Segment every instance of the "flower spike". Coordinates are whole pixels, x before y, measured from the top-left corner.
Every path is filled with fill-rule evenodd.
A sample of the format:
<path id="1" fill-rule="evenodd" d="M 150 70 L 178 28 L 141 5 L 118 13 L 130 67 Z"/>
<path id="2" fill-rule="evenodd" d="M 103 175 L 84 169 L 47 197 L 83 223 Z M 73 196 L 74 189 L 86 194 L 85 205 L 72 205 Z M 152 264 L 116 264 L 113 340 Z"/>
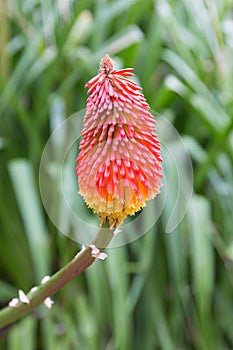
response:
<path id="1" fill-rule="evenodd" d="M 88 97 L 82 133 L 82 140 L 80 144 L 80 151 L 77 161 L 77 171 L 80 193 L 90 208 L 99 215 L 102 224 L 108 219 L 112 228 L 119 226 L 128 215 L 133 215 L 146 205 L 146 201 L 155 197 L 160 192 L 162 173 L 160 150 L 160 144 L 155 132 L 155 119 L 149 111 L 149 106 L 141 92 L 141 88 L 133 81 L 125 77 L 133 76 L 132 67 L 120 70 L 115 69 L 114 62 L 107 53 L 101 61 L 99 74 L 84 85 L 88 88 Z"/>

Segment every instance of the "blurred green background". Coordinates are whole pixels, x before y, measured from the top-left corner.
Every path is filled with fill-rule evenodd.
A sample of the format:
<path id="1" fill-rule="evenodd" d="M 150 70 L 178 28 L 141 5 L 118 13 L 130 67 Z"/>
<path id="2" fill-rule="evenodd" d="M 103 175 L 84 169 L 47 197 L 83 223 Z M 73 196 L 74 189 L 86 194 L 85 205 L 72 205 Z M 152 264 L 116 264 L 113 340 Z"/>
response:
<path id="1" fill-rule="evenodd" d="M 9 350 L 110 350 L 114 349 L 177 350 L 233 349 L 233 155 L 233 1 L 229 0 L 100 0 L 96 1 L 52 0 L 0 0 L 0 226 L 0 302 L 2 307 L 15 297 L 19 288 L 27 291 L 46 274 L 51 274 L 68 262 L 81 246 L 60 234 L 45 213 L 39 193 L 38 172 L 42 152 L 47 140 L 58 124 L 75 112 L 84 108 L 87 94 L 84 84 L 97 73 L 100 59 L 106 53 L 111 54 L 119 68 L 134 67 L 136 76 L 151 107 L 170 121 L 181 135 L 191 155 L 194 173 L 194 190 L 187 216 L 171 234 L 164 233 L 175 194 L 173 190 L 168 191 L 163 213 L 154 227 L 140 239 L 128 245 L 108 250 L 108 259 L 104 262 L 98 262 L 64 288 L 54 297 L 55 303 L 50 312 L 42 306 L 28 317 L 0 332 L 0 349 Z M 164 158 L 164 170 L 169 189 L 177 187 L 173 174 L 173 165 Z"/>

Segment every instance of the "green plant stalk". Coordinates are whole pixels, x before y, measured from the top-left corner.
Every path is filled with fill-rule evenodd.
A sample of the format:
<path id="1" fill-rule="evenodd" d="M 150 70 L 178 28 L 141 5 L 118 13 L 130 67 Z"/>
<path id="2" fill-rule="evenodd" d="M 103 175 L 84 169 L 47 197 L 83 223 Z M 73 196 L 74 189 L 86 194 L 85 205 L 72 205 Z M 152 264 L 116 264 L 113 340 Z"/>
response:
<path id="1" fill-rule="evenodd" d="M 92 254 L 92 250 L 89 246 L 79 253 L 64 267 L 52 276 L 50 278 L 46 283 L 42 284 L 34 291 L 27 294 L 27 295 L 30 300 L 29 304 L 18 302 L 17 307 L 6 307 L 0 311 L 0 328 L 8 325 L 20 319 L 36 308 L 40 304 L 47 298 L 51 296 L 61 289 L 62 287 L 73 279 L 77 276 L 93 263 L 96 259 Z M 107 247 L 112 238 L 114 234 L 114 229 L 101 228 L 97 236 L 92 244 L 96 246 L 101 252 Z"/>
<path id="2" fill-rule="evenodd" d="M 233 118 L 232 118 L 229 123 L 224 130 L 220 136 L 219 134 L 219 138 L 214 140 L 209 148 L 208 152 L 208 156 L 205 162 L 201 164 L 197 170 L 196 169 L 195 184 L 197 189 L 200 190 L 201 185 L 202 186 L 205 179 L 206 175 L 209 170 L 209 169 L 214 163 L 215 159 L 216 159 L 219 152 L 224 147 L 224 143 L 228 138 L 233 126 Z"/>
<path id="3" fill-rule="evenodd" d="M 0 38 L 0 54 L 1 52 L 0 59 L 0 73 L 6 82 L 7 80 L 10 69 L 10 58 L 8 53 L 6 49 L 9 41 L 9 25 L 7 5 L 7 1 L 5 0 L 0 0 L 0 15 L 1 19 L 0 24 L 0 31 L 1 35 Z"/>

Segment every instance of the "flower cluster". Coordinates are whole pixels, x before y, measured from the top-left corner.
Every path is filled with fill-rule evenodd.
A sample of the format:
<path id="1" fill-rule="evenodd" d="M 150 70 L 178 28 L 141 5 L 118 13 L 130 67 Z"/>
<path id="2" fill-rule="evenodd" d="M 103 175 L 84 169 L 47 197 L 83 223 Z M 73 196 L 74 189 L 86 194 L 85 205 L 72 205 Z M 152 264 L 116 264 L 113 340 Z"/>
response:
<path id="1" fill-rule="evenodd" d="M 146 201 L 157 195 L 161 186 L 162 170 L 161 165 L 160 144 L 155 132 L 155 119 L 149 111 L 149 107 L 138 85 L 127 77 L 133 76 L 132 68 L 116 70 L 113 61 L 107 54 L 101 61 L 99 74 L 89 81 L 85 86 L 89 88 L 88 92 L 89 96 L 87 102 L 86 111 L 82 133 L 82 140 L 80 144 L 80 151 L 77 161 L 77 171 L 80 193 L 90 208 L 98 214 L 102 223 L 108 219 L 112 227 L 119 226 L 127 215 L 132 215 L 146 205 Z"/>

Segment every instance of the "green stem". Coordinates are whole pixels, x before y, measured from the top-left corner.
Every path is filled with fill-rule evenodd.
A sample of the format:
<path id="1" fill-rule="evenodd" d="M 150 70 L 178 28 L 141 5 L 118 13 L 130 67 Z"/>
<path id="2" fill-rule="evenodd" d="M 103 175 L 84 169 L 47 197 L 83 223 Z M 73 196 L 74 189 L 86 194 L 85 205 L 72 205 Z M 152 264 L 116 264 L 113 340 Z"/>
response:
<path id="1" fill-rule="evenodd" d="M 195 188 L 200 191 L 201 186 L 203 186 L 204 181 L 206 177 L 207 172 L 209 172 L 210 167 L 213 165 L 218 155 L 219 151 L 222 151 L 225 146 L 227 151 L 227 143 L 224 142 L 228 139 L 228 138 L 233 126 L 233 117 L 223 131 L 219 136 L 219 138 L 214 140 L 208 150 L 208 156 L 205 162 L 200 165 L 196 171 L 195 178 Z M 228 153 L 231 155 L 231 152 Z"/>
<path id="2" fill-rule="evenodd" d="M 0 0 L 0 15 L 1 19 L 0 24 L 0 34 L 1 32 L 0 41 L 0 54 L 1 52 L 0 61 L 0 73 L 4 80 L 6 82 L 9 75 L 10 67 L 10 59 L 9 55 L 7 51 L 7 47 L 10 39 L 9 40 L 10 33 L 8 13 L 7 5 L 7 1 L 5 0 Z"/>
<path id="3" fill-rule="evenodd" d="M 0 328 L 8 325 L 20 319 L 36 308 L 40 304 L 48 297 L 51 296 L 61 289 L 63 286 L 73 279 L 83 271 L 94 262 L 96 258 L 92 256 L 92 249 L 89 246 L 79 253 L 64 267 L 52 276 L 50 278 L 46 283 L 40 285 L 35 291 L 31 292 L 27 295 L 30 300 L 30 304 L 19 302 L 16 307 L 6 307 L 0 311 Z M 101 252 L 107 247 L 113 236 L 113 230 L 106 228 L 101 228 L 98 234 L 93 243 Z"/>

